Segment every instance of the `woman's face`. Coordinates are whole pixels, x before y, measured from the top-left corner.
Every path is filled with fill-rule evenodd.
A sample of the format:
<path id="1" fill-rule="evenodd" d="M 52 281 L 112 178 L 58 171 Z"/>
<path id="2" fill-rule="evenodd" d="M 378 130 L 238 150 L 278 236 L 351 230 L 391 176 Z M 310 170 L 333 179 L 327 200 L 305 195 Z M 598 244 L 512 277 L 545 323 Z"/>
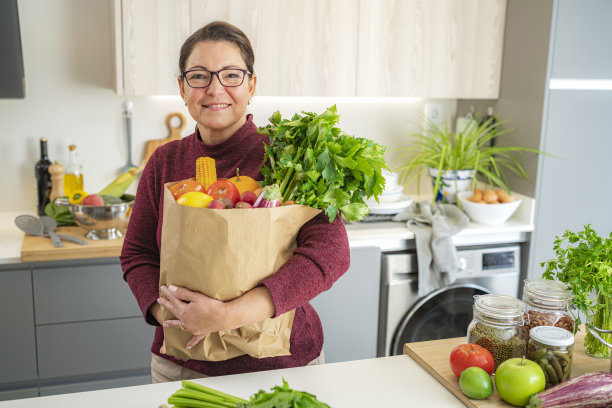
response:
<path id="1" fill-rule="evenodd" d="M 203 142 L 210 145 L 221 143 L 233 135 L 246 121 L 246 109 L 250 99 L 255 91 L 256 77 L 246 75 L 242 85 L 235 87 L 224 87 L 219 81 L 218 76 L 214 75 L 211 82 L 206 88 L 191 88 L 182 77 L 178 79 L 181 95 L 185 101 L 190 114 L 196 121 Z M 185 70 L 202 69 L 210 71 L 217 71 L 230 68 L 247 69 L 237 45 L 227 41 L 204 41 L 196 44 L 186 61 Z"/>

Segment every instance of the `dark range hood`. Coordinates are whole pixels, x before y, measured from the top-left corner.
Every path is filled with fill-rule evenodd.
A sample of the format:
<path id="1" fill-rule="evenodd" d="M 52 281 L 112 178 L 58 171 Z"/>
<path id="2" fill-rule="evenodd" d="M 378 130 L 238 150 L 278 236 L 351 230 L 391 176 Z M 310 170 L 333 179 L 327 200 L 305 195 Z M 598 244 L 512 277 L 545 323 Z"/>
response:
<path id="1" fill-rule="evenodd" d="M 25 98 L 25 85 L 23 59 L 21 43 L 19 20 L 17 0 L 0 0 L 0 98 Z"/>

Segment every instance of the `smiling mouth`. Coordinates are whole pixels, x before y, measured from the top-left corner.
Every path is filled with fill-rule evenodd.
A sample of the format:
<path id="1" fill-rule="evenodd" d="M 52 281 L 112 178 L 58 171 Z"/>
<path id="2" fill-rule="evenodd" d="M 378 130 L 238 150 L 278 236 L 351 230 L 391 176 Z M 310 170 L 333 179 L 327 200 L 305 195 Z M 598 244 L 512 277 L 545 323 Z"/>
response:
<path id="1" fill-rule="evenodd" d="M 213 104 L 209 105 L 201 105 L 204 107 L 210 109 L 221 109 L 226 108 L 230 106 L 229 104 Z"/>

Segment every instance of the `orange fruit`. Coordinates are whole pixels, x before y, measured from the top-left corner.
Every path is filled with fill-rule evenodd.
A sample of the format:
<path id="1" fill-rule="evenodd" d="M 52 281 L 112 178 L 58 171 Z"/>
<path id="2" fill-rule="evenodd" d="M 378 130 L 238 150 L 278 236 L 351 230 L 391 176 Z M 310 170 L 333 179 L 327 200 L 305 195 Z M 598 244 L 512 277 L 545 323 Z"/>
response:
<path id="1" fill-rule="evenodd" d="M 229 179 L 238 189 L 240 195 L 246 191 L 254 191 L 260 187 L 259 183 L 255 180 L 249 176 L 239 175 L 239 168 L 236 171 L 237 176 L 233 177 Z"/>
<path id="2" fill-rule="evenodd" d="M 191 191 L 199 191 L 204 192 L 204 188 L 201 183 L 193 179 L 186 179 L 188 180 L 183 180 L 169 187 L 169 190 L 172 194 L 175 200 L 176 200 L 184 194 Z"/>
<path id="3" fill-rule="evenodd" d="M 195 191 L 191 191 L 181 195 L 177 200 L 177 203 L 183 205 L 194 207 L 203 208 L 207 208 L 210 203 L 213 199 L 212 197 L 202 192 Z"/>

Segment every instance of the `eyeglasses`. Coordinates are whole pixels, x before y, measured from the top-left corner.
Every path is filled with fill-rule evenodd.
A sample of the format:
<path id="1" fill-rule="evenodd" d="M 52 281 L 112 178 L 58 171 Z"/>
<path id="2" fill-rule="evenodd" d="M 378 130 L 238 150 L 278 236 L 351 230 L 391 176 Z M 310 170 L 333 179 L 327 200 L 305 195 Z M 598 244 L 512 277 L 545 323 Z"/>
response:
<path id="1" fill-rule="evenodd" d="M 186 80 L 189 86 L 193 88 L 204 88 L 209 86 L 215 74 L 223 87 L 236 87 L 242 85 L 246 74 L 252 74 L 248 70 L 240 69 L 225 69 L 217 71 L 212 71 L 197 69 L 182 72 L 182 75 Z"/>

